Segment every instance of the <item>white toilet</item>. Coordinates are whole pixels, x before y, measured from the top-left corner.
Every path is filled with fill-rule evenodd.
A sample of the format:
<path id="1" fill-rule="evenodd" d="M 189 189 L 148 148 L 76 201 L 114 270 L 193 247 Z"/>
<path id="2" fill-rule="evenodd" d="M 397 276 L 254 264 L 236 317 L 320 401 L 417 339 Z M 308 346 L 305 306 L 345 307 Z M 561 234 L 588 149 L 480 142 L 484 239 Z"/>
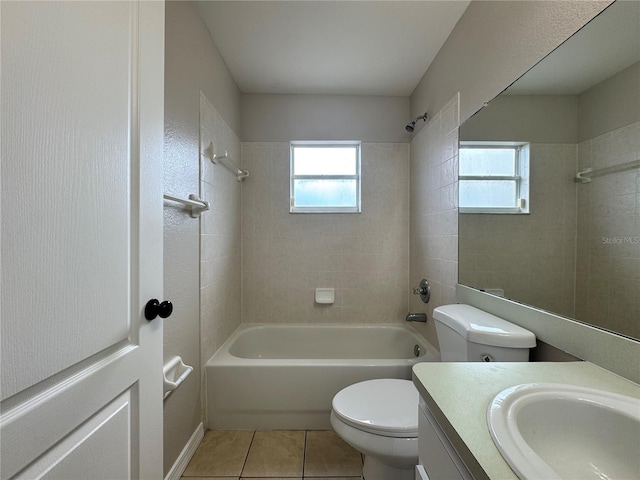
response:
<path id="1" fill-rule="evenodd" d="M 332 427 L 341 438 L 365 455 L 363 474 L 364 480 L 414 480 L 414 468 L 418 461 L 418 392 L 410 380 L 392 379 L 377 379 L 362 382 L 346 387 L 334 396 L 330 420 Z M 528 361 L 529 349 L 536 345 L 535 336 L 532 332 L 471 306 L 456 304 L 442 306 L 435 309 L 433 315 L 439 342 L 442 362 L 466 361 Z"/>

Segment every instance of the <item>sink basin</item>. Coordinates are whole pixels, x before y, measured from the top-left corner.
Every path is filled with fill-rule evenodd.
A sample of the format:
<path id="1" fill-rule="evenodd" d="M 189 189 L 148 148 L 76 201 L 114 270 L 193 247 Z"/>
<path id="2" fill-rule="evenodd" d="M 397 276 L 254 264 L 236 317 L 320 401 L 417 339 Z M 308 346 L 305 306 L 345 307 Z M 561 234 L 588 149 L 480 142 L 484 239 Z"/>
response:
<path id="1" fill-rule="evenodd" d="M 487 413 L 488 426 L 493 440 L 501 454 L 520 479 L 574 479 L 578 480 L 597 479 L 640 479 L 640 399 L 589 388 L 563 384 L 535 383 L 514 386 L 500 392 L 489 405 Z"/>

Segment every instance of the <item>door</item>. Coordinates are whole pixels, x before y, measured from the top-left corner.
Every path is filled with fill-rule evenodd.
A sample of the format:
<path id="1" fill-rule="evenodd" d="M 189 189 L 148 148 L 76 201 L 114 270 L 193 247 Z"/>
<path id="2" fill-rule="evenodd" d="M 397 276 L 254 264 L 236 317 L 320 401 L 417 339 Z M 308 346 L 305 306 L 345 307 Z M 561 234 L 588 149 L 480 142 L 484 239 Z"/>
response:
<path id="1" fill-rule="evenodd" d="M 150 298 L 162 299 L 162 199 L 164 4 L 160 2 L 44 2 L 2 1 L 0 5 L 1 99 L 1 351 L 0 478 L 84 479 L 162 478 L 162 319 L 147 321 L 142 310 Z"/>

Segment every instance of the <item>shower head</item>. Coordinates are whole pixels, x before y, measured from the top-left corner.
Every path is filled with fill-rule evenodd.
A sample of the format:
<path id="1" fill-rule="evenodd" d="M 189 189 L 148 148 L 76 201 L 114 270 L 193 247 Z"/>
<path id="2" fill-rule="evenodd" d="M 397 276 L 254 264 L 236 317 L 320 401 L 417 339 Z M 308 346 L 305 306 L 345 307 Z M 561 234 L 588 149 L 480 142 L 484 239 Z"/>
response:
<path id="1" fill-rule="evenodd" d="M 417 117 L 412 121 L 405 126 L 405 129 L 410 133 L 414 131 L 416 122 L 421 119 L 426 122 L 428 118 L 428 116 L 426 112 L 424 114 Z"/>

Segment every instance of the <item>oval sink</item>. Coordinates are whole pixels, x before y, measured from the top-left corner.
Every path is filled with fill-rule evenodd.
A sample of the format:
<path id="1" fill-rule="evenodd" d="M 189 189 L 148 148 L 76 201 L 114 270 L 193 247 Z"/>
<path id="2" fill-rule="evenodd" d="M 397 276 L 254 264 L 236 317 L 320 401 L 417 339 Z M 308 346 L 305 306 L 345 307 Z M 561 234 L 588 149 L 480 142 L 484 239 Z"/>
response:
<path id="1" fill-rule="evenodd" d="M 501 454 L 520 479 L 529 480 L 574 479 L 578 480 L 597 479 L 640 479 L 640 399 L 589 388 L 563 384 L 536 383 L 514 386 L 500 392 L 489 405 L 487 413 L 488 426 L 493 440 Z"/>

